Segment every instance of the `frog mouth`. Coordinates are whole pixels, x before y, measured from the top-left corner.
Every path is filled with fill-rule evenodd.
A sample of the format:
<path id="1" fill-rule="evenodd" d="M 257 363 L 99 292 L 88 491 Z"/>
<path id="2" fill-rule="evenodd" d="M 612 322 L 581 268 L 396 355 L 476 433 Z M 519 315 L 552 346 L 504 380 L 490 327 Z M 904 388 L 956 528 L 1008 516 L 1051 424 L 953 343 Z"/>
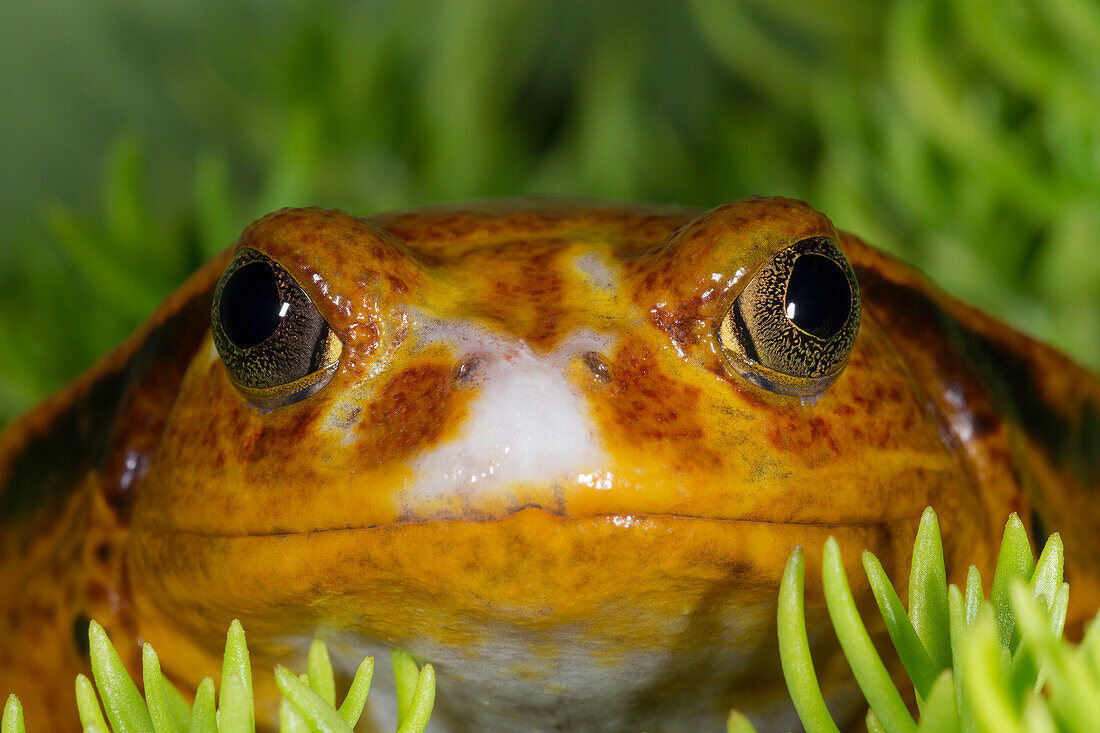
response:
<path id="1" fill-rule="evenodd" d="M 654 524 L 703 525 L 738 527 L 784 528 L 812 531 L 880 531 L 898 525 L 915 524 L 921 514 L 911 514 L 874 520 L 834 522 L 801 520 L 802 521 L 720 517 L 667 513 L 615 513 L 584 515 L 562 513 L 540 505 L 527 505 L 512 510 L 500 516 L 478 515 L 420 517 L 404 516 L 392 522 L 375 524 L 320 527 L 305 529 L 276 527 L 263 531 L 233 532 L 214 532 L 191 528 L 176 527 L 154 530 L 157 534 L 175 534 L 202 537 L 235 539 L 258 538 L 303 537 L 331 534 L 347 534 L 381 532 L 412 526 L 439 526 L 469 524 L 487 526 L 534 514 L 538 514 L 565 522 L 585 523 L 603 522 L 622 530 L 647 527 Z"/>
<path id="2" fill-rule="evenodd" d="M 136 538 L 133 574 L 164 609 L 212 604 L 223 614 L 225 608 L 249 608 L 264 618 L 283 613 L 308 624 L 320 613 L 335 628 L 366 629 L 379 638 L 404 639 L 408 628 L 379 628 L 383 616 L 414 620 L 424 635 L 453 627 L 453 618 L 479 618 L 488 625 L 546 624 L 549 629 L 561 624 L 652 614 L 655 618 L 679 619 L 718 592 L 735 611 L 749 602 L 771 604 L 787 559 L 797 545 L 807 548 L 807 577 L 811 577 L 826 537 L 835 537 L 846 557 L 855 558 L 866 548 L 890 567 L 902 562 L 912 548 L 917 523 L 910 517 L 870 524 L 783 523 L 657 515 L 616 515 L 562 517 L 540 509 L 525 508 L 499 519 L 442 521 L 233 535 L 182 531 L 143 533 Z"/>

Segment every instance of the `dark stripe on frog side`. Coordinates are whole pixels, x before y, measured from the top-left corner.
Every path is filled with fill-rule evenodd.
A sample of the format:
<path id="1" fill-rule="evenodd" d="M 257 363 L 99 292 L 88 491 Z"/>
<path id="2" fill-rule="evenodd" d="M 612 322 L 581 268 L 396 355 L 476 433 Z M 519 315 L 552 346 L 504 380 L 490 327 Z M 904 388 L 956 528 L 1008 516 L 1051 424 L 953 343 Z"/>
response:
<path id="1" fill-rule="evenodd" d="M 47 430 L 29 436 L 10 466 L 3 492 L 0 496 L 0 516 L 9 522 L 41 508 L 58 509 L 65 497 L 77 487 L 83 475 L 89 468 L 102 462 L 105 457 L 111 425 L 125 381 L 125 373 L 120 370 L 103 374 L 66 407 L 53 417 Z"/>
<path id="2" fill-rule="evenodd" d="M 886 326 L 929 349 L 949 343 L 958 357 L 982 378 L 999 410 L 1016 422 L 1032 443 L 1044 451 L 1054 463 L 1065 467 L 1086 486 L 1096 486 L 1100 481 L 1100 414 L 1096 405 L 1086 400 L 1079 403 L 1077 413 L 1071 414 L 1074 405 L 1058 405 L 1044 400 L 1039 386 L 1041 377 L 1031 361 L 1008 346 L 970 328 L 945 310 L 923 291 L 895 281 L 873 267 L 854 265 L 858 282 L 865 302 Z M 990 420 L 997 417 L 977 414 L 974 426 L 976 438 L 991 427 Z M 944 353 L 943 361 L 951 357 Z"/>
<path id="3" fill-rule="evenodd" d="M 168 399 L 159 417 L 162 424 L 187 364 L 209 327 L 209 316 L 213 287 L 213 282 L 199 294 L 189 298 L 177 309 L 162 316 L 160 322 L 149 324 L 144 338 L 120 365 L 106 370 L 66 396 L 70 403 L 57 410 L 44 430 L 28 435 L 9 467 L 0 496 L 0 519 L 14 521 L 43 509 L 56 510 L 79 485 L 89 470 L 104 471 L 116 456 L 119 438 L 127 429 L 159 432 L 156 415 L 149 415 L 149 409 Z M 158 399 L 143 406 L 141 425 L 124 425 L 122 419 L 140 391 L 147 397 L 150 388 L 155 388 Z M 118 487 L 106 497 L 118 512 L 125 514 L 124 487 Z M 21 429 L 18 421 L 8 429 Z"/>

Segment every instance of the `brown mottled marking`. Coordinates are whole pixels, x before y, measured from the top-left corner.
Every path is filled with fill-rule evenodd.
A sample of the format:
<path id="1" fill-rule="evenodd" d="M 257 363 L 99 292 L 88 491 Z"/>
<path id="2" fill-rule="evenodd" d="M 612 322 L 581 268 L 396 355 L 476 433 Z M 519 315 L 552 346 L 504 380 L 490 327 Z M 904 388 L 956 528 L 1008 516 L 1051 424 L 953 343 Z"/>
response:
<path id="1" fill-rule="evenodd" d="M 673 471 L 687 463 L 719 467 L 723 460 L 715 451 L 699 448 L 704 431 L 704 425 L 697 413 L 700 408 L 701 394 L 698 389 L 681 383 L 662 372 L 650 349 L 643 345 L 629 343 L 615 352 L 610 367 L 614 377 L 610 393 L 606 399 L 610 411 L 603 428 L 618 435 L 622 442 L 643 442 L 652 449 L 660 451 Z"/>
<path id="2" fill-rule="evenodd" d="M 453 433 L 464 418 L 467 404 L 472 395 L 468 390 L 456 390 L 452 374 L 453 368 L 450 364 L 428 362 L 409 367 L 395 374 L 380 390 L 378 398 L 371 402 L 355 429 L 362 443 L 362 449 L 380 464 L 407 458 L 428 446 L 438 443 L 442 436 Z"/>

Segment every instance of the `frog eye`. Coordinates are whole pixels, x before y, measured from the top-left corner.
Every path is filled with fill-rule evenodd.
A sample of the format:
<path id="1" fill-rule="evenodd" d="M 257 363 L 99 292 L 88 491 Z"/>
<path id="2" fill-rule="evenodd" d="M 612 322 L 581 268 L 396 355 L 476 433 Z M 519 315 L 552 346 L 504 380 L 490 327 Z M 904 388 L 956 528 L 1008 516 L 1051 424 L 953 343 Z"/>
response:
<path id="1" fill-rule="evenodd" d="M 860 318 L 860 296 L 853 269 L 831 239 L 816 237 L 799 241 L 777 254 L 752 277 L 723 318 L 718 330 L 718 338 L 727 362 L 747 379 L 774 392 L 806 397 L 820 394 L 836 379 L 846 362 L 858 330 Z"/>
<path id="2" fill-rule="evenodd" d="M 212 331 L 215 344 L 234 386 L 253 404 L 260 407 L 277 407 L 293 403 L 312 395 L 328 383 L 335 372 L 342 349 L 341 343 L 305 292 L 279 264 L 254 249 L 241 249 L 225 270 L 215 289 L 212 310 Z"/>

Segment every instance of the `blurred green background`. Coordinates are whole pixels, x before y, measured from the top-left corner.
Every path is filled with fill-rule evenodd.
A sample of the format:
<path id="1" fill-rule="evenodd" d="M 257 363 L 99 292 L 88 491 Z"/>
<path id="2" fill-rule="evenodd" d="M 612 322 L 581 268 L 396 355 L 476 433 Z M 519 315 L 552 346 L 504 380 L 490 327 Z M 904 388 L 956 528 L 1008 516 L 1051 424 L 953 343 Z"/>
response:
<path id="1" fill-rule="evenodd" d="M 164 294 L 256 217 L 284 205 L 324 205 L 359 213 L 474 196 L 551 193 L 711 205 L 758 192 L 799 197 L 829 214 L 837 224 L 917 264 L 946 288 L 1097 367 L 1100 356 L 1100 8 L 1094 0 L 809 1 L 715 0 L 272 2 L 38 0 L 6 3 L 0 33 L 0 134 L 4 159 L 0 180 L 0 423 L 63 384 L 135 327 Z"/>

